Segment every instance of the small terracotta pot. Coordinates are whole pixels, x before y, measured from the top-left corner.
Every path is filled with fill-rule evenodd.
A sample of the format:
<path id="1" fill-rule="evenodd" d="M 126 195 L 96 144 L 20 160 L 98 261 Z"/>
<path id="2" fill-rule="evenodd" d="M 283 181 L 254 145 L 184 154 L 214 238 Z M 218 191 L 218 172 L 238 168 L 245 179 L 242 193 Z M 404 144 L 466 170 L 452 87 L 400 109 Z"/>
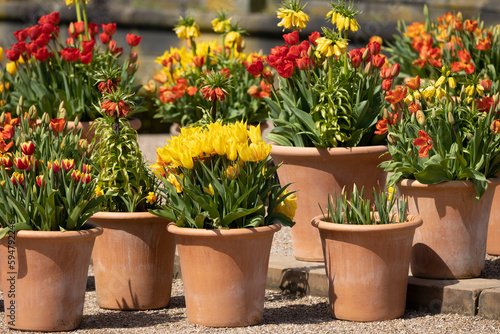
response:
<path id="1" fill-rule="evenodd" d="M 346 191 L 351 191 L 354 183 L 361 189 L 364 185 L 366 197 L 372 199 L 372 188 L 384 188 L 387 173 L 377 165 L 390 158 L 390 155 L 380 156 L 388 151 L 386 146 L 373 146 L 346 148 L 327 148 L 289 147 L 272 145 L 271 157 L 276 165 L 282 162 L 284 163 L 277 171 L 281 186 L 291 183 L 288 189 L 297 191 L 297 208 L 295 218 L 296 223 L 291 230 L 293 253 L 296 259 L 306 261 L 323 261 L 323 254 L 319 232 L 310 223 L 312 218 L 322 213 L 320 207 L 326 209 L 328 202 L 328 196 L 340 193 L 345 186 Z"/>
<path id="2" fill-rule="evenodd" d="M 98 212 L 88 220 L 103 227 L 103 235 L 97 239 L 92 253 L 97 300 L 99 307 L 108 309 L 129 310 L 159 309 L 168 306 L 170 300 L 173 275 L 173 269 L 175 250 L 174 236 L 165 229 L 169 221 L 147 212 Z"/>
<path id="3" fill-rule="evenodd" d="M 259 323 L 262 319 L 270 251 L 274 233 L 281 229 L 281 225 L 277 224 L 253 228 L 248 228 L 221 230 L 213 230 L 178 227 L 174 224 L 170 224 L 167 228 L 175 237 L 178 249 L 185 295 L 187 316 L 190 323 L 213 327 L 232 327 L 253 325 Z"/>
<path id="4" fill-rule="evenodd" d="M 499 183 L 499 178 L 494 178 L 489 181 L 488 189 L 479 201 L 475 201 L 476 191 L 472 181 L 449 181 L 437 184 L 429 185 L 422 184 L 415 180 L 403 180 L 397 185 L 401 195 L 407 197 L 409 214 L 419 215 L 423 220 L 423 225 L 416 230 L 411 261 L 411 271 L 414 276 L 423 278 L 446 279 L 472 278 L 480 276 L 485 264 L 486 241 L 492 201 L 495 188 Z"/>
<path id="5" fill-rule="evenodd" d="M 409 264 L 411 253 L 413 236 L 416 228 L 422 224 L 422 219 L 415 216 L 408 216 L 408 222 L 392 224 L 376 225 L 362 225 L 336 224 L 324 221 L 323 215 L 313 218 L 311 224 L 318 229 L 321 237 L 324 253 L 326 273 L 329 285 L 329 297 L 331 313 L 337 319 L 356 321 L 377 321 L 393 319 L 402 316 L 405 310 Z"/>
<path id="6" fill-rule="evenodd" d="M 1 239 L 0 251 L 2 279 L 2 283 L 4 294 L 5 320 L 8 327 L 19 330 L 32 331 L 65 331 L 72 330 L 78 327 L 82 319 L 90 258 L 95 238 L 102 233 L 102 228 L 94 224 L 86 223 L 81 231 L 34 231 L 22 230 L 17 232 L 14 240 L 8 236 Z"/>
<path id="7" fill-rule="evenodd" d="M 91 142 L 95 135 L 95 131 L 90 129 L 92 125 L 92 121 L 79 121 L 79 123 L 77 127 L 77 129 L 82 129 L 82 134 L 81 139 L 86 138 L 89 143 Z M 142 123 L 140 119 L 136 118 L 130 118 L 129 121 L 131 125 L 132 128 L 137 131 L 141 128 Z M 67 130 L 75 129 L 73 121 L 68 121 Z"/>

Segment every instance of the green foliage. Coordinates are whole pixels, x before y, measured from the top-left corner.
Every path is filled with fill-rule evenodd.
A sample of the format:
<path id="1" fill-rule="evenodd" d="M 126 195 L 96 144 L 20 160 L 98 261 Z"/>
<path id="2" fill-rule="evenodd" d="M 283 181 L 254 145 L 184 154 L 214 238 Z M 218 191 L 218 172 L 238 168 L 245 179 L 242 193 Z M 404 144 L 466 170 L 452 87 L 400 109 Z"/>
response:
<path id="1" fill-rule="evenodd" d="M 98 182 L 99 188 L 106 196 L 106 200 L 103 205 L 106 211 L 119 212 L 123 211 L 128 212 L 143 211 L 150 207 L 146 202 L 149 192 L 155 192 L 154 175 L 145 165 L 138 143 L 138 134 L 130 125 L 129 121 L 125 118 L 110 117 L 104 113 L 93 123 L 96 133 L 92 144 L 93 150 L 91 158 L 93 162 L 99 169 Z M 117 132 L 115 123 L 118 118 L 119 129 Z"/>
<path id="2" fill-rule="evenodd" d="M 351 193 L 347 193 L 343 191 L 340 195 L 335 195 L 333 199 L 329 196 L 327 215 L 323 212 L 325 220 L 338 224 L 367 225 L 401 223 L 405 221 L 406 217 L 406 206 L 407 204 L 405 200 L 401 200 L 391 192 L 390 193 L 382 192 L 378 193 L 374 188 L 373 193 L 374 203 L 364 197 L 364 188 L 359 191 L 355 184 Z"/>

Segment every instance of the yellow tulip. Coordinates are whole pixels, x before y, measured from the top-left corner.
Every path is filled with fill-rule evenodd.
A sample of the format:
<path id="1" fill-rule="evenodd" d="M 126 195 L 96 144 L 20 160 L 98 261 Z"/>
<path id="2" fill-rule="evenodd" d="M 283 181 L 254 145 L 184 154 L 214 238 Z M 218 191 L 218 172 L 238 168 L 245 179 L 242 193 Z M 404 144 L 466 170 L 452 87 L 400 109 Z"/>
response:
<path id="1" fill-rule="evenodd" d="M 178 175 L 178 177 L 174 174 L 172 173 L 170 173 L 167 178 L 167 179 L 171 184 L 175 186 L 177 194 L 182 192 L 182 187 L 180 183 L 178 178 L 179 176 L 181 179 L 185 176 L 182 174 Z"/>
<path id="2" fill-rule="evenodd" d="M 296 209 L 297 209 L 297 202 L 296 204 L 297 196 L 294 194 L 292 194 L 288 196 L 281 202 L 276 206 L 275 211 L 276 212 L 280 212 L 292 219 L 294 218 Z M 289 191 L 285 190 L 283 194 L 284 195 L 288 193 L 289 193 Z"/>
<path id="3" fill-rule="evenodd" d="M 188 153 L 183 152 L 179 152 L 179 155 L 181 164 L 184 168 L 191 169 L 194 167 L 194 162 L 192 156 Z"/>
<path id="4" fill-rule="evenodd" d="M 6 65 L 6 69 L 9 74 L 13 76 L 14 75 L 17 73 L 17 66 L 15 62 L 8 62 Z"/>
<path id="5" fill-rule="evenodd" d="M 251 142 L 255 143 L 261 141 L 262 141 L 262 136 L 260 128 L 260 124 L 256 125 L 258 126 L 250 126 L 249 130 L 248 131 L 248 137 L 250 138 Z"/>
<path id="6" fill-rule="evenodd" d="M 232 179 L 237 178 L 239 175 L 240 170 L 238 165 L 232 165 L 227 167 L 225 174 L 227 178 Z"/>
<path id="7" fill-rule="evenodd" d="M 212 186 L 212 184 L 208 184 L 210 185 L 207 187 L 202 187 L 204 192 L 212 196 L 214 196 L 214 190 Z"/>
<path id="8" fill-rule="evenodd" d="M 238 155 L 238 143 L 232 138 L 230 138 L 226 149 L 226 155 L 229 160 L 234 161 L 237 159 Z"/>
<path id="9" fill-rule="evenodd" d="M 0 62 L 3 60 L 4 56 L 4 51 L 2 47 L 0 47 Z"/>

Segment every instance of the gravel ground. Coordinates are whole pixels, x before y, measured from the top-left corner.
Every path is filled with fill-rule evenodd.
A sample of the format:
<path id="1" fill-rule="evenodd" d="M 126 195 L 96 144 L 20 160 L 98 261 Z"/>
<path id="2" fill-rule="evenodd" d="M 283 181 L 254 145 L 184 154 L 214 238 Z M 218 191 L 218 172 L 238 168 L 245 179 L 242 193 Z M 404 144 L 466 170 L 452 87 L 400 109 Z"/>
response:
<path id="1" fill-rule="evenodd" d="M 90 269 L 83 320 L 79 329 L 68 333 L 258 333 L 419 333 L 443 333 L 500 333 L 500 321 L 484 319 L 480 317 L 470 317 L 447 314 L 431 314 L 416 310 L 407 310 L 403 317 L 395 320 L 365 323 L 350 322 L 333 319 L 329 311 L 327 298 L 310 296 L 300 297 L 284 294 L 278 291 L 267 290 L 263 318 L 260 324 L 243 328 L 209 328 L 191 324 L 187 321 L 183 291 L 182 279 L 175 279 L 173 283 L 171 301 L 169 307 L 164 309 L 148 311 L 114 311 L 101 309 L 97 306 L 92 268 Z M 285 227 L 275 234 L 272 251 L 276 254 L 292 255 L 290 236 L 290 228 Z M 500 278 L 500 257 L 487 257 L 486 267 L 484 277 L 496 279 Z M 0 324 L 0 333 L 15 333 L 7 328 L 3 318 Z"/>

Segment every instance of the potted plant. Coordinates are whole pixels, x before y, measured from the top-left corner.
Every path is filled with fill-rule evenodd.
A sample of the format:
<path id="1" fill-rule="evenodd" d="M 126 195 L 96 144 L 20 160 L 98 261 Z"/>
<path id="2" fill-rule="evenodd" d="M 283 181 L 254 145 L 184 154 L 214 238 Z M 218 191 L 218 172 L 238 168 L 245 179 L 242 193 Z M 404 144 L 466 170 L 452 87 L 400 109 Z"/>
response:
<path id="1" fill-rule="evenodd" d="M 296 209 L 294 194 L 279 186 L 275 173 L 279 166 L 268 168 L 268 159 L 271 146 L 264 141 L 258 128 L 253 126 L 248 129 L 246 123 L 224 124 L 218 122 L 194 127 L 182 128 L 179 136 L 172 137 L 168 144 L 157 150 L 158 161 L 152 166 L 162 183 L 161 189 L 164 202 L 161 208 L 150 212 L 173 221 L 167 228 L 175 237 L 180 260 L 188 320 L 192 323 L 216 327 L 229 327 L 253 325 L 261 321 L 263 311 L 265 290 L 270 250 L 274 233 L 279 230 L 282 224 L 290 226 Z M 206 93 L 216 99 L 219 87 L 212 83 Z"/>
<path id="2" fill-rule="evenodd" d="M 89 263 L 95 238 L 102 233 L 102 228 L 85 221 L 98 210 L 102 199 L 93 195 L 97 180 L 89 171 L 85 140 L 80 140 L 81 131 L 65 135 L 67 125 L 64 108 L 60 110 L 61 118 L 50 119 L 47 113 L 39 119 L 33 106 L 27 112 L 22 109 L 20 100 L 16 116 L 3 112 L 0 118 L 2 129 L 2 164 L 0 168 L 0 214 L 1 232 L 0 255 L 2 283 L 4 293 L 5 321 L 10 328 L 33 331 L 67 331 L 78 327 L 82 319 Z"/>
<path id="3" fill-rule="evenodd" d="M 79 126 L 83 128 L 82 135 L 86 137 L 90 122 L 100 115 L 95 112 L 92 105 L 98 103 L 100 96 L 96 81 L 93 76 L 93 69 L 97 67 L 108 67 L 121 70 L 119 85 L 128 90 L 138 90 L 140 86 L 135 87 L 134 79 L 138 67 L 137 62 L 138 54 L 133 49 L 141 42 L 141 37 L 131 34 L 127 34 L 127 42 L 131 49 L 127 54 L 113 38 L 116 31 L 116 23 L 97 24 L 89 21 L 87 15 L 86 0 L 71 1 L 69 5 L 75 7 L 78 20 L 70 23 L 67 33 L 68 37 L 64 42 L 61 37 L 59 11 L 42 16 L 36 24 L 14 32 L 15 43 L 5 50 L 5 54 L 9 61 L 5 66 L 1 99 L 5 101 L 3 106 L 5 110 L 11 112 L 15 111 L 19 97 L 23 95 L 24 107 L 34 105 L 40 114 L 46 113 L 53 117 L 59 103 L 64 102 L 70 122 L 67 127 L 73 127 L 72 122 L 77 115 L 79 119 Z M 136 128 L 140 127 L 140 122 L 137 118 L 133 123 Z"/>
<path id="4" fill-rule="evenodd" d="M 258 69 L 252 72 L 245 70 L 249 64 L 259 59 L 261 68 L 263 56 L 257 53 L 245 54 L 245 31 L 239 27 L 238 22 L 231 22 L 232 18 L 227 16 L 227 12 L 223 11 L 212 21 L 214 32 L 220 36 L 220 41 L 200 42 L 195 41 L 200 35 L 199 29 L 194 17 L 189 15 L 180 18 L 175 28 L 176 35 L 182 40 L 186 40 L 187 45 L 180 48 L 172 47 L 155 61 L 162 66 L 161 70 L 148 85 L 143 86 L 154 101 L 157 111 L 155 118 L 159 118 L 162 122 L 173 123 L 171 134 L 178 135 L 180 127 L 188 126 L 196 123 L 204 118 L 203 110 L 210 110 L 212 103 L 204 98 L 201 89 L 203 85 L 201 78 L 206 71 L 221 72 L 234 82 L 226 88 L 228 94 L 226 99 L 220 102 L 215 119 L 219 118 L 225 122 L 245 121 L 249 124 L 259 124 L 263 127 L 268 118 L 269 110 L 262 98 L 270 94 L 270 87 Z"/>
<path id="5" fill-rule="evenodd" d="M 409 213 L 419 215 L 425 223 L 416 231 L 411 268 L 414 276 L 429 278 L 465 278 L 478 277 L 484 268 L 487 233 L 493 194 L 498 181 L 495 176 L 500 169 L 498 97 L 489 79 L 479 76 L 480 69 L 469 75 L 465 68 L 469 65 L 459 60 L 459 54 L 452 64 L 444 64 L 437 79 L 422 83 L 417 75 L 406 83 L 408 90 L 403 102 L 398 105 L 400 116 L 397 121 L 389 125 L 389 151 L 392 158 L 380 165 L 392 174 L 388 180 L 389 185 L 397 184 L 400 192 L 408 198 Z"/>
<path id="6" fill-rule="evenodd" d="M 270 97 L 264 98 L 271 110 L 270 116 L 275 126 L 267 137 L 275 144 L 271 156 L 276 164 L 284 163 L 278 171 L 280 181 L 292 184 L 290 189 L 301 190 L 298 195 L 296 224 L 292 231 L 293 254 L 298 260 L 323 261 L 319 234 L 310 224 L 310 219 L 320 213 L 318 203 L 325 206 L 327 195 L 333 190 L 340 192 L 344 186 L 352 190 L 353 183 L 370 189 L 385 184 L 385 173 L 376 166 L 384 160 L 380 156 L 388 150 L 385 145 L 386 127 L 379 120 L 393 120 L 393 114 L 384 113 L 384 108 L 389 106 L 385 93 L 391 89 L 399 72 L 399 64 L 389 65 L 386 58 L 380 52 L 380 39 L 372 41 L 364 48 L 347 51 L 348 44 L 347 33 L 357 31 L 359 26 L 355 18 L 358 12 L 351 4 L 343 1 L 333 5 L 326 18 L 336 26 L 336 30 L 324 27 L 322 32 L 313 32 L 307 40 L 300 42 L 298 30 L 303 29 L 308 19 L 299 0 L 285 1 L 277 16 L 283 20 L 278 25 L 294 31 L 283 36 L 286 45 L 274 47 L 266 58 L 266 63 L 276 71 L 279 84 L 276 88 L 270 81 L 272 92 Z"/>
<path id="7" fill-rule="evenodd" d="M 325 258 L 325 268 L 329 284 L 329 297 L 331 313 L 335 318 L 354 321 L 378 321 L 392 319 L 402 316 L 405 311 L 409 264 L 412 250 L 412 242 L 416 227 L 422 225 L 422 219 L 416 216 L 406 216 L 406 203 L 395 196 L 392 191 L 388 193 L 373 191 L 373 203 L 363 195 L 364 189 L 358 190 L 355 185 L 352 192 L 345 192 L 328 199 L 328 209 L 325 214 L 313 218 L 312 225 L 319 229 Z"/>
<path id="8" fill-rule="evenodd" d="M 145 164 L 139 146 L 137 133 L 126 118 L 133 108 L 130 99 L 133 93 L 123 91 L 113 78 L 117 73 L 102 71 L 95 75 L 102 78 L 99 88 L 102 94 L 102 101 L 98 107 L 101 117 L 94 122 L 93 128 L 96 134 L 91 147 L 92 151 L 91 160 L 99 172 L 97 193 L 107 196 L 100 211 L 91 217 L 90 221 L 102 226 L 104 231 L 101 239 L 96 242 L 93 253 L 93 261 L 97 300 L 99 306 L 103 308 L 125 310 L 156 309 L 168 306 L 170 299 L 175 248 L 173 237 L 165 228 L 169 222 L 146 211 L 157 207 L 157 195 L 155 177 Z"/>

